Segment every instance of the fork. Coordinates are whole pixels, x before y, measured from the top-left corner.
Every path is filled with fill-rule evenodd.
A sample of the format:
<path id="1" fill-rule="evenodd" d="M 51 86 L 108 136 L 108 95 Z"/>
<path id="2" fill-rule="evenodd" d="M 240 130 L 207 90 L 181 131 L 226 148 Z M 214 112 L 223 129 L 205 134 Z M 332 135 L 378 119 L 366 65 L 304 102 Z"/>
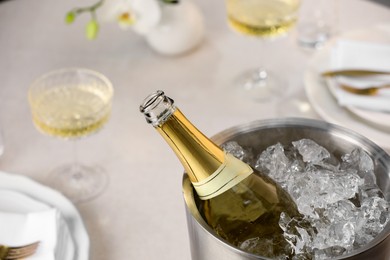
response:
<path id="1" fill-rule="evenodd" d="M 378 86 L 374 86 L 365 88 L 356 88 L 348 85 L 342 84 L 341 83 L 340 87 L 345 90 L 351 93 L 361 95 L 367 95 L 372 96 L 377 94 L 380 89 L 389 88 L 390 88 L 390 84 L 387 84 Z"/>
<path id="2" fill-rule="evenodd" d="M 6 246 L 4 245 L 0 245 L 0 260 L 15 260 L 25 258 L 34 254 L 38 248 L 39 242 L 35 242 L 33 243 L 21 246 L 13 247 Z"/>
<path id="3" fill-rule="evenodd" d="M 383 75 L 389 75 L 390 73 L 390 71 L 380 71 L 368 70 L 354 69 L 350 70 L 346 69 L 345 70 L 341 70 L 327 71 L 320 74 L 325 77 L 344 76 L 358 77 L 364 76 Z"/>

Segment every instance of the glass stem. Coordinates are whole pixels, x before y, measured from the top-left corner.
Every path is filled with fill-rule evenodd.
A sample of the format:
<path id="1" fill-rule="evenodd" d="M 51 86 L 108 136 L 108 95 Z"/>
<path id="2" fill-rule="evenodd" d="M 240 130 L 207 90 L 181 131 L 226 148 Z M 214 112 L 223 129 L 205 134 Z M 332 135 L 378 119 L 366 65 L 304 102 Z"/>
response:
<path id="1" fill-rule="evenodd" d="M 76 180 L 82 178 L 82 172 L 81 165 L 79 162 L 78 149 L 77 144 L 77 140 L 72 140 L 73 164 L 72 168 L 73 176 L 72 178 Z"/>

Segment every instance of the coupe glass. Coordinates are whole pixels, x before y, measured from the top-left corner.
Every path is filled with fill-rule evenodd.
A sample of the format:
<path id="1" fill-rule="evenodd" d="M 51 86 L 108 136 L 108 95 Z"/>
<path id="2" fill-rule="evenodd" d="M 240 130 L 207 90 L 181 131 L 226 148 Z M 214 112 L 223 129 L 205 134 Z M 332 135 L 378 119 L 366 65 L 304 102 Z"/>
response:
<path id="1" fill-rule="evenodd" d="M 241 34 L 258 37 L 264 39 L 274 38 L 286 34 L 296 23 L 300 4 L 300 0 L 225 0 L 227 12 L 228 23 L 233 30 Z M 277 97 L 286 90 L 284 88 L 283 80 L 263 65 L 263 66 L 243 74 L 238 77 L 235 85 L 252 99 L 259 101 L 269 100 Z M 273 49 L 273 53 L 278 54 Z"/>
<path id="2" fill-rule="evenodd" d="M 113 88 L 111 82 L 103 75 L 97 72 L 91 70 L 80 68 L 68 68 L 50 72 L 40 77 L 33 82 L 29 89 L 28 95 L 33 121 L 37 129 L 42 133 L 68 140 L 76 141 L 99 130 L 109 119 L 113 94 Z M 76 151 L 74 151 L 75 159 L 73 163 L 59 167 L 50 173 L 48 183 L 75 202 L 85 201 L 93 198 L 101 194 L 107 185 L 108 179 L 104 170 L 100 167 L 85 166 L 79 163 L 77 159 Z"/>

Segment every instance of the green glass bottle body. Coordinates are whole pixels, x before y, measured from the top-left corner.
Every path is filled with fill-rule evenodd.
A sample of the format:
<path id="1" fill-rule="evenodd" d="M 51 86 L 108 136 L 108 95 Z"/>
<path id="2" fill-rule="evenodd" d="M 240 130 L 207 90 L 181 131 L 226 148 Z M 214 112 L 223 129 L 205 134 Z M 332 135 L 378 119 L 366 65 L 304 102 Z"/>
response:
<path id="1" fill-rule="evenodd" d="M 282 230 L 279 226 L 279 219 L 282 212 L 293 218 L 300 216 L 295 203 L 287 193 L 271 179 L 245 163 L 224 152 L 221 148 L 199 131 L 173 104 L 173 100 L 165 96 L 162 90 L 152 94 L 146 98 L 140 109 L 147 119 L 168 143 L 183 165 L 199 197 L 200 211 L 206 221 L 215 231 L 218 235 L 232 244 L 252 253 L 268 257 L 288 256 L 292 253 L 288 243 L 284 239 Z M 256 241 L 256 246 L 246 246 Z"/>

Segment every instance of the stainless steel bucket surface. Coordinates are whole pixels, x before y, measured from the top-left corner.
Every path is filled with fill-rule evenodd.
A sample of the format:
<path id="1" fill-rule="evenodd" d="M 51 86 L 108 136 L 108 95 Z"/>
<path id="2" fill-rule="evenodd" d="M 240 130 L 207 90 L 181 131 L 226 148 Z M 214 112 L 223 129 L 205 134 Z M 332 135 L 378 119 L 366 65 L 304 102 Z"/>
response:
<path id="1" fill-rule="evenodd" d="M 351 152 L 354 148 L 359 147 L 368 153 L 374 161 L 375 165 L 375 173 L 378 185 L 383 192 L 386 199 L 390 202 L 390 156 L 376 144 L 364 137 L 350 130 L 331 124 L 321 121 L 306 119 L 290 118 L 292 119 L 274 119 L 257 121 L 225 130 L 213 137 L 213 139 L 218 145 L 228 141 L 236 141 L 243 147 L 253 149 L 254 154 L 258 154 L 266 148 L 279 142 L 285 145 L 289 144 L 293 141 L 305 138 L 314 140 L 315 142 L 324 147 L 338 158 L 342 155 Z M 245 252 L 229 244 L 219 237 L 208 225 L 203 219 L 198 210 L 195 200 L 196 195 L 186 174 L 184 174 L 183 181 L 183 191 L 186 207 L 187 221 L 189 233 L 192 260 L 238 260 L 261 259 L 269 259 Z M 334 259 L 376 259 L 390 260 L 390 223 L 388 223 L 382 232 L 372 241 L 365 246 L 348 254 L 342 256 Z"/>

